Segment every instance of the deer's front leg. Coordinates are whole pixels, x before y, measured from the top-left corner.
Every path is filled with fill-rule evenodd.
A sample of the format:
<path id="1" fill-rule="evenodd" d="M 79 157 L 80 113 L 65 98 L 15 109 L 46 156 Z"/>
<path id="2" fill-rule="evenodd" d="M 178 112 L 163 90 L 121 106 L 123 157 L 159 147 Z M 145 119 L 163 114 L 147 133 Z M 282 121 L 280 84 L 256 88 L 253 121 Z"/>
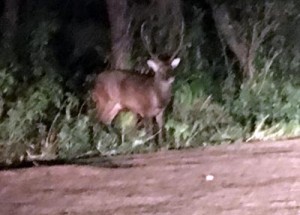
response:
<path id="1" fill-rule="evenodd" d="M 163 141 L 163 126 L 164 120 L 163 118 L 164 114 L 164 110 L 163 110 L 155 117 L 157 125 L 158 125 L 158 144 L 161 145 Z"/>

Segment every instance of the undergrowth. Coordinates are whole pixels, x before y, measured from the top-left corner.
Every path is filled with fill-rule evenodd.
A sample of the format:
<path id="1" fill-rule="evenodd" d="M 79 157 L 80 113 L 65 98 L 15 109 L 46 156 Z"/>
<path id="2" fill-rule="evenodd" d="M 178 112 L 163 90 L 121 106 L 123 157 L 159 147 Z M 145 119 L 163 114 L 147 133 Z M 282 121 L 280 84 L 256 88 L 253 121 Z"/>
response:
<path id="1" fill-rule="evenodd" d="M 16 80 L 9 69 L 1 69 L 0 74 L 0 145 L 2 162 L 12 163 L 24 160 L 67 158 L 74 158 L 79 155 L 87 154 L 91 152 L 97 152 L 103 154 L 112 154 L 142 152 L 154 150 L 153 137 L 149 137 L 144 129 L 135 129 L 137 121 L 132 113 L 121 114 L 115 122 L 115 127 L 121 134 L 121 141 L 116 133 L 109 131 L 97 121 L 92 103 L 87 99 L 83 100 L 64 89 L 61 84 L 59 77 L 47 73 L 34 80 L 29 84 L 23 81 Z M 243 83 L 238 89 L 231 89 L 233 76 L 228 77 L 222 84 L 222 99 L 215 99 L 214 94 L 207 94 L 207 89 L 203 89 L 204 83 L 208 79 L 201 76 L 188 81 L 182 81 L 176 88 L 171 109 L 167 113 L 165 124 L 166 141 L 160 147 L 177 149 L 202 145 L 226 143 L 234 142 L 239 140 L 276 139 L 280 138 L 298 136 L 300 132 L 300 87 L 290 79 L 275 79 L 272 73 L 260 73 L 256 78 Z"/>

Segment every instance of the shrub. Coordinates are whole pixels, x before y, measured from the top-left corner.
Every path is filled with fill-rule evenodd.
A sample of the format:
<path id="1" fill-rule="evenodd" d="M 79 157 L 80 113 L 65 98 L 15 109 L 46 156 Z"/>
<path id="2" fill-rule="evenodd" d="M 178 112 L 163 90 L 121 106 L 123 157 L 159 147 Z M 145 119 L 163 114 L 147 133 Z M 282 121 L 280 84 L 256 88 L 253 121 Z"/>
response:
<path id="1" fill-rule="evenodd" d="M 209 143 L 215 143 L 230 142 L 242 137 L 243 133 L 242 127 L 236 124 L 231 116 L 229 111 L 221 104 L 216 101 L 212 95 L 206 94 L 205 86 L 207 86 L 207 79 L 200 77 L 188 83 L 184 84 L 175 92 L 175 95 L 172 114 L 169 117 L 166 124 L 166 128 L 169 134 L 170 143 L 174 142 L 176 148 L 200 145 L 205 145 Z"/>
<path id="2" fill-rule="evenodd" d="M 276 125 L 287 125 L 291 126 L 290 121 L 295 125 L 295 122 L 300 123 L 299 116 L 300 112 L 299 110 L 300 104 L 299 100 L 300 92 L 300 88 L 295 85 L 292 79 L 275 79 L 273 73 L 261 73 L 254 78 L 254 79 L 242 84 L 239 94 L 235 100 L 234 100 L 230 109 L 231 113 L 235 120 L 245 127 L 251 132 L 257 133 L 257 132 L 265 129 L 267 130 Z M 299 129 L 299 125 L 294 128 Z"/>

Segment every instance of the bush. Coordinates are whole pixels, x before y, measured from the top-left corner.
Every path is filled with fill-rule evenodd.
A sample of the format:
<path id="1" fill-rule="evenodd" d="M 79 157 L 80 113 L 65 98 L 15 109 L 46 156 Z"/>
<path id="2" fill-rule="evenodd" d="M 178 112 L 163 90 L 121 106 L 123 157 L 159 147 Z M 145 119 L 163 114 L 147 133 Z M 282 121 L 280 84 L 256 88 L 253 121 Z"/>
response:
<path id="1" fill-rule="evenodd" d="M 248 127 L 249 132 L 258 132 L 258 130 L 268 129 L 276 125 L 282 125 L 281 128 L 287 125 L 291 126 L 291 122 L 300 124 L 299 116 L 300 112 L 299 110 L 300 104 L 299 98 L 300 94 L 300 88 L 295 85 L 293 79 L 276 79 L 272 73 L 260 73 L 253 80 L 246 82 L 241 86 L 239 94 L 232 104 L 231 109 L 231 113 L 235 120 L 245 127 Z M 289 132 L 281 136 L 289 136 Z M 299 125 L 294 128 L 299 130 Z"/>
<path id="2" fill-rule="evenodd" d="M 107 138 L 107 134 L 97 126 L 93 119 L 94 119 L 92 111 L 83 113 L 81 110 L 83 105 L 80 102 L 78 98 L 71 94 L 64 91 L 59 82 L 55 76 L 43 75 L 40 79 L 33 83 L 26 89 L 26 84 L 18 83 L 18 88 L 24 91 L 21 95 L 11 95 L 13 98 L 10 102 L 11 87 L 1 83 L 1 101 L 3 101 L 1 105 L 0 132 L 0 146 L 3 159 L 8 163 L 20 161 L 23 159 L 35 159 L 74 158 L 80 154 L 84 154 L 93 149 L 103 152 L 103 150 L 108 151 L 108 147 L 99 146 L 99 140 L 104 140 L 106 134 L 106 140 L 111 140 L 108 144 L 115 140 Z M 0 76 L 9 80 L 12 85 L 16 82 L 5 70 L 1 70 Z"/>
<path id="3" fill-rule="evenodd" d="M 229 112 L 222 104 L 217 102 L 212 95 L 207 94 L 207 78 L 203 78 L 206 76 L 201 76 L 189 83 L 181 84 L 181 88 L 176 91 L 174 101 L 172 114 L 169 117 L 166 124 L 166 130 L 168 131 L 170 139 L 169 142 L 174 143 L 176 148 L 200 145 L 205 145 L 209 143 L 214 143 L 231 142 L 241 138 L 243 134 L 242 127 L 236 124 Z"/>
<path id="4" fill-rule="evenodd" d="M 26 39 L 26 44 L 17 43 L 22 49 L 20 61 L 16 62 L 16 58 L 12 59 L 1 59 L 0 78 L 0 163 L 4 162 L 9 163 L 19 162 L 23 160 L 42 159 L 69 158 L 75 157 L 79 154 L 85 153 L 92 149 L 100 151 L 104 149 L 99 146 L 99 138 L 105 139 L 102 135 L 106 136 L 93 120 L 92 113 L 87 111 L 83 112 L 82 108 L 88 99 L 83 100 L 70 93 L 66 88 L 61 75 L 63 73 L 59 67 L 53 55 L 53 51 L 50 46 L 51 41 L 56 32 L 59 27 L 55 20 L 42 15 L 39 20 L 37 19 L 30 23 L 24 24 L 24 33 L 29 35 Z M 95 128 L 101 131 L 96 134 L 92 133 Z"/>

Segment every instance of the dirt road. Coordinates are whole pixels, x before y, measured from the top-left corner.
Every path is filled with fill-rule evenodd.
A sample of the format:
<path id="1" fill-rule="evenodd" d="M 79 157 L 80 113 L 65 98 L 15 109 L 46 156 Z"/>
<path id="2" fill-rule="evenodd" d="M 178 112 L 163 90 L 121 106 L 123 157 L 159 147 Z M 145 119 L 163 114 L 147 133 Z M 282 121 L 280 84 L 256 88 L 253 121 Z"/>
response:
<path id="1" fill-rule="evenodd" d="M 119 168 L 102 167 L 103 161 L 90 160 L 90 165 L 65 165 L 0 171 L 0 215 L 7 215 L 76 215 L 124 215 L 144 214 L 178 215 L 295 215 L 300 214 L 300 140 L 291 140 L 282 142 L 228 145 L 181 151 L 160 152 L 155 154 L 139 155 L 112 158 L 111 162 Z"/>

